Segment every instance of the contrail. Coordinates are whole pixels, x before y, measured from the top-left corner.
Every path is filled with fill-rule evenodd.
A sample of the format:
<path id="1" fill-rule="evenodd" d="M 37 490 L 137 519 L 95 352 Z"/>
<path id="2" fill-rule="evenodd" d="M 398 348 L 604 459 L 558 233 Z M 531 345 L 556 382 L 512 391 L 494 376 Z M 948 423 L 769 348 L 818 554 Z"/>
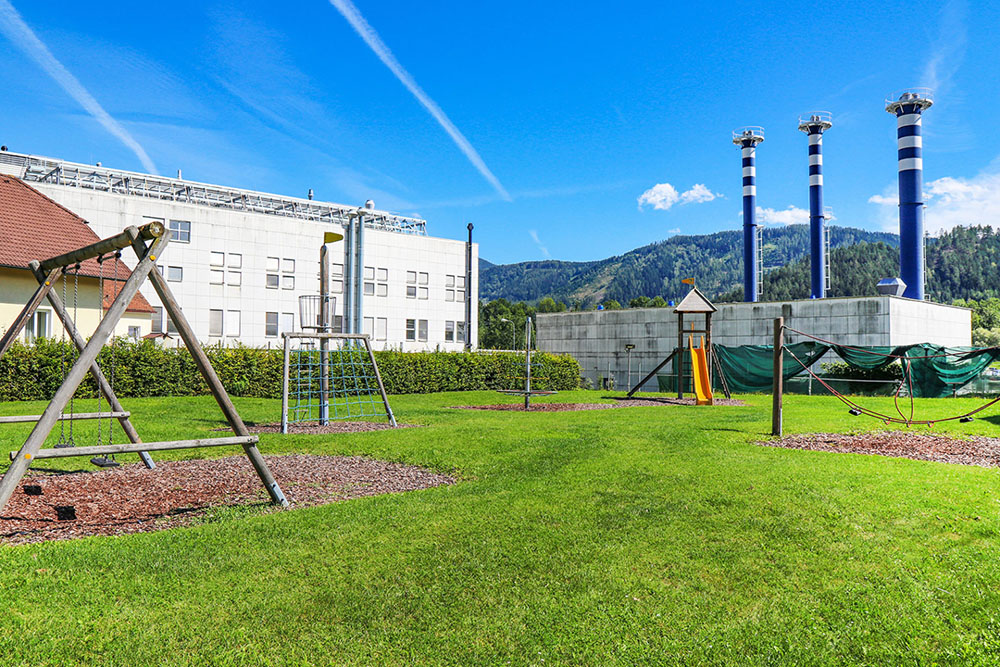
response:
<path id="1" fill-rule="evenodd" d="M 339 11 L 377 56 L 426 109 L 449 135 L 458 147 L 481 174 L 507 202 L 512 200 L 509 194 L 490 170 L 470 143 L 440 108 L 424 91 L 398 61 L 387 46 L 350 0 L 330 0 L 331 4 Z"/>
<path id="2" fill-rule="evenodd" d="M 13 43 L 36 62 L 42 69 L 108 131 L 134 152 L 147 171 L 158 174 L 155 165 L 140 144 L 114 119 L 105 110 L 72 74 L 55 57 L 48 48 L 35 34 L 8 0 L 0 0 L 0 31 Z"/>

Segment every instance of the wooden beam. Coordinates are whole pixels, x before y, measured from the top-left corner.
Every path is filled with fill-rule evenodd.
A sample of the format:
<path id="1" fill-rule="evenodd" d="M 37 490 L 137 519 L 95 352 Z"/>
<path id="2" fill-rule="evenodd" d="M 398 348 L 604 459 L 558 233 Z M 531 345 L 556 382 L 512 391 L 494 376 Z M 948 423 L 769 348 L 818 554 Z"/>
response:
<path id="1" fill-rule="evenodd" d="M 0 513 L 6 505 L 29 466 L 32 457 L 36 455 L 86 375 L 95 363 L 99 352 L 105 345 L 143 282 L 152 270 L 154 275 L 159 275 L 153 264 L 153 257 L 159 255 L 160 248 L 165 247 L 169 240 L 169 236 L 161 236 L 154 241 L 150 252 L 141 260 L 122 286 L 119 293 L 76 361 L 69 370 L 37 423 L 20 450 L 19 455 L 11 464 L 0 481 Z M 134 231 L 138 239 L 138 230 L 130 226 L 129 231 Z"/>
<path id="2" fill-rule="evenodd" d="M 224 446 L 243 446 L 257 443 L 259 438 L 255 435 L 245 436 L 139 443 L 125 443 L 114 445 L 72 447 L 53 449 L 41 449 L 31 458 L 36 459 L 49 459 L 131 453 L 136 453 L 140 451 L 157 451 Z M 13 461 L 18 458 L 19 452 L 10 452 L 9 457 Z"/>
<path id="3" fill-rule="evenodd" d="M 40 263 L 41 270 L 47 272 L 54 269 L 81 262 L 132 246 L 132 237 L 126 231 L 84 247 L 45 260 Z M 165 231 L 164 224 L 156 220 L 136 229 L 140 238 L 144 240 L 151 240 L 161 237 Z"/>
<path id="4" fill-rule="evenodd" d="M 677 349 L 676 349 L 642 379 L 627 393 L 626 398 L 631 398 L 644 384 L 650 380 L 665 366 L 672 360 L 677 353 Z"/>
<path id="5" fill-rule="evenodd" d="M 130 417 L 130 412 L 102 412 L 96 413 L 92 412 L 87 413 L 63 414 L 57 417 L 57 421 L 75 420 L 116 419 L 120 419 Z M 15 416 L 0 416 L 0 424 L 15 423 L 30 423 L 39 421 L 42 415 L 17 415 Z"/>
<path id="6" fill-rule="evenodd" d="M 249 432 L 202 347 L 164 277 L 158 271 L 154 270 L 148 274 L 166 313 L 174 323 L 177 330 L 234 433 L 238 436 L 248 436 Z M 273 503 L 287 507 L 289 503 L 259 451 L 255 442 L 243 445 L 245 451 Z M 132 242 L 137 252 L 141 252 L 144 247 L 140 238 L 136 234 Z"/>

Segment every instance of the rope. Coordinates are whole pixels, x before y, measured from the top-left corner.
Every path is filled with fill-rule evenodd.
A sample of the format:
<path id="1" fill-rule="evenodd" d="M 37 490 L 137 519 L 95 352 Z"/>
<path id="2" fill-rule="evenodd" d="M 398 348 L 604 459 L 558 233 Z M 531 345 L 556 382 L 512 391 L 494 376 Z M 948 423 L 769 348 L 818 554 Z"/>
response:
<path id="1" fill-rule="evenodd" d="M 816 380 L 834 396 L 843 403 L 859 414 L 864 414 L 880 420 L 887 424 L 893 423 L 907 425 L 924 425 L 931 427 L 936 423 L 965 419 L 970 417 L 1000 402 L 1000 396 L 979 407 L 960 415 L 937 419 L 927 420 L 913 420 L 913 409 L 912 384 L 910 380 L 910 390 L 911 414 L 909 420 L 904 416 L 897 406 L 897 410 L 900 414 L 900 418 L 893 417 L 864 407 L 847 398 L 818 376 L 807 366 L 788 348 L 784 347 L 782 351 L 792 357 L 812 378 Z M 908 367 L 905 371 L 905 377 L 910 378 Z M 896 391 L 897 395 L 902 385 L 902 381 Z"/>
<path id="2" fill-rule="evenodd" d="M 60 345 L 61 384 L 65 383 L 66 373 L 65 349 L 66 333 L 66 325 L 63 323 Z M 56 446 L 65 446 L 67 443 L 65 435 L 65 410 L 61 411 L 60 428 L 60 435 Z M 66 271 L 62 272 L 62 302 L 65 306 L 66 302 L 67 280 Z"/>
<path id="3" fill-rule="evenodd" d="M 109 371 L 109 382 L 112 396 L 114 396 L 116 360 L 116 338 L 112 330 L 111 345 L 111 355 Z M 118 266 L 120 262 L 121 250 L 115 253 L 113 261 L 113 291 L 118 291 Z M 108 429 L 108 445 L 113 445 L 113 409 L 110 396 L 108 400 L 109 406 Z M 103 292 L 102 294 L 102 306 L 103 304 Z M 111 459 L 114 460 L 114 454 Z"/>
<path id="4" fill-rule="evenodd" d="M 79 274 L 81 264 L 77 263 L 73 268 L 74 275 L 73 308 L 72 324 L 75 330 L 78 314 Z M 75 407 L 75 392 L 70 396 L 70 408 L 69 435 L 65 445 L 72 447 L 76 446 L 74 437 Z"/>

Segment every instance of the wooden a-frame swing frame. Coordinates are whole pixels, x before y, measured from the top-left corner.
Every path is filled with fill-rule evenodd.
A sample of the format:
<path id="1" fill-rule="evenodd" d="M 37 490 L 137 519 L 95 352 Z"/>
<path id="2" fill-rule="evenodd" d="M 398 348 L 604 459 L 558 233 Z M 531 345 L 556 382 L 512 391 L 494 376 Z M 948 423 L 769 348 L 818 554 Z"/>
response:
<path id="1" fill-rule="evenodd" d="M 37 422 L 19 452 L 11 453 L 11 464 L 0 482 L 0 513 L 4 508 L 33 461 L 38 459 L 137 452 L 150 470 L 156 466 L 146 451 L 230 445 L 241 445 L 273 502 L 286 507 L 288 503 L 257 447 L 258 437 L 250 434 L 196 337 L 163 276 L 155 268 L 155 263 L 169 244 L 169 236 L 161 222 L 152 222 L 141 227 L 131 226 L 114 236 L 43 261 L 34 260 L 28 266 L 40 285 L 0 341 L 0 358 L 5 354 L 43 300 L 47 300 L 80 353 L 42 414 L 5 419 L 2 423 Z M 113 334 L 115 328 L 146 279 L 151 281 L 167 315 L 173 323 L 236 437 L 143 443 L 130 421 L 130 414 L 125 411 L 97 363 L 97 356 Z M 89 340 L 83 338 L 53 287 L 67 268 L 93 258 L 120 251 L 131 246 L 139 261 L 124 283 Z M 42 445 L 60 419 L 75 417 L 62 413 L 89 371 L 95 377 L 100 393 L 109 401 L 110 413 L 83 413 L 76 418 L 117 418 L 130 443 L 59 449 L 42 449 Z"/>

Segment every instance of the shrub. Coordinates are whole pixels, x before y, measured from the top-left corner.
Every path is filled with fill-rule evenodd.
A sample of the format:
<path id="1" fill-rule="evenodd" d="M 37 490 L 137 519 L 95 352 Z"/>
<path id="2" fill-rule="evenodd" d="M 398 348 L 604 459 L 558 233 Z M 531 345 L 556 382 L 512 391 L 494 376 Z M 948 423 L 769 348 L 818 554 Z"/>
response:
<path id="1" fill-rule="evenodd" d="M 474 353 L 376 351 L 375 355 L 386 390 L 390 394 L 502 389 L 516 386 L 524 374 L 524 355 L 513 353 Z M 165 348 L 150 340 L 135 342 L 121 337 L 104 348 L 97 359 L 109 382 L 113 373 L 115 390 L 119 397 L 134 397 L 205 394 L 208 390 L 189 352 L 183 348 Z M 39 339 L 31 346 L 17 341 L 0 360 L 0 401 L 50 399 L 62 382 L 63 368 L 68 369 L 79 355 L 72 343 L 50 339 Z M 282 351 L 238 346 L 206 346 L 205 351 L 228 392 L 237 396 L 280 399 L 282 378 Z M 564 390 L 577 388 L 580 376 L 580 366 L 571 356 L 534 353 L 532 374 L 538 378 L 537 388 Z M 89 374 L 76 393 L 78 397 L 96 397 L 96 384 Z"/>

